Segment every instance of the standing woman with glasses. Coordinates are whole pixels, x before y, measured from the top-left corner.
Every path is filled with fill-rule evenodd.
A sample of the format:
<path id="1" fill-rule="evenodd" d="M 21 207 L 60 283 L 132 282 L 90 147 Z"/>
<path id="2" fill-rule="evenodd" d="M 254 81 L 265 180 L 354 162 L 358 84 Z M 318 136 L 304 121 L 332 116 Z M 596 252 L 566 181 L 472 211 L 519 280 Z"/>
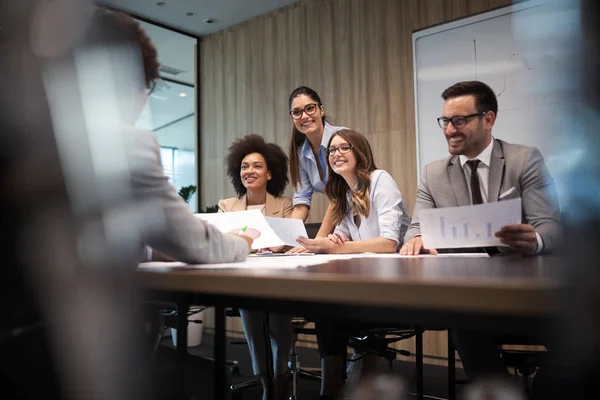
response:
<path id="1" fill-rule="evenodd" d="M 358 132 L 344 129 L 333 134 L 327 146 L 328 164 L 328 177 L 325 192 L 330 201 L 331 220 L 335 227 L 335 231 L 327 237 L 318 237 L 314 239 L 297 239 L 309 251 L 317 253 L 394 253 L 402 245 L 404 236 L 410 222 L 403 197 L 391 175 L 384 170 L 376 169 L 371 148 L 366 138 Z M 359 332 L 368 325 L 361 323 L 350 323 L 333 319 L 315 320 L 322 371 L 321 399 L 334 399 L 339 395 L 344 383 L 345 375 L 347 338 L 349 333 Z M 373 371 L 377 357 L 362 367 L 361 377 Z"/>
<path id="2" fill-rule="evenodd" d="M 339 130 L 347 128 L 330 125 L 326 120 L 323 105 L 319 96 L 314 90 L 305 86 L 294 89 L 289 98 L 289 112 L 293 122 L 292 135 L 290 146 L 290 173 L 295 193 L 293 199 L 293 207 L 292 218 L 298 218 L 305 221 L 308 217 L 313 193 L 317 192 L 324 193 L 328 174 L 326 149 L 332 135 Z M 334 227 L 330 219 L 330 206 L 328 208 L 317 236 L 326 236 L 332 232 Z M 291 251 L 302 251 L 299 247 Z"/>

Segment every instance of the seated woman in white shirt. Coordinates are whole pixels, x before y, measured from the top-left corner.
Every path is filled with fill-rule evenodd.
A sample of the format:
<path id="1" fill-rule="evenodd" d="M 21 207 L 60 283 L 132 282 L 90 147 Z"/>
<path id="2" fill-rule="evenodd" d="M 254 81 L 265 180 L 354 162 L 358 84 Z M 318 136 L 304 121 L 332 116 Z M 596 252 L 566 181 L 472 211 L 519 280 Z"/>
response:
<path id="1" fill-rule="evenodd" d="M 327 148 L 329 167 L 329 177 L 326 184 L 325 191 L 332 206 L 331 214 L 336 227 L 333 233 L 327 237 L 311 239 L 297 239 L 307 250 L 317 253 L 360 253 L 364 252 L 393 253 L 403 244 L 403 238 L 410 222 L 403 197 L 391 175 L 385 171 L 377 169 L 374 162 L 371 148 L 366 138 L 358 132 L 347 130 L 341 130 L 332 135 Z M 331 320 L 315 320 L 323 376 L 321 387 L 321 399 L 333 399 L 337 397 L 344 383 L 347 337 L 350 332 L 359 331 L 365 324 Z M 370 369 L 365 366 L 362 371 Z"/>
<path id="2" fill-rule="evenodd" d="M 358 132 L 344 129 L 333 134 L 329 142 L 327 150 L 329 165 L 329 178 L 326 184 L 325 192 L 332 206 L 332 219 L 336 227 L 333 233 L 326 237 L 311 239 L 302 238 L 297 241 L 308 250 L 317 253 L 361 253 L 365 252 L 384 253 L 394 253 L 402 244 L 403 236 L 410 222 L 403 197 L 391 175 L 385 171 L 377 169 L 374 162 L 371 148 L 366 138 Z"/>
<path id="3" fill-rule="evenodd" d="M 287 218 L 292 214 L 292 199 L 282 196 L 288 181 L 288 157 L 278 145 L 266 142 L 260 135 L 250 134 L 233 142 L 229 148 L 227 158 L 227 171 L 237 196 L 219 201 L 219 212 L 232 212 L 259 208 L 265 216 Z M 259 310 L 239 309 L 252 360 L 254 374 L 260 375 L 263 386 L 263 399 L 283 400 L 288 398 L 289 370 L 287 364 L 293 341 L 293 331 L 290 316 L 271 313 L 265 318 L 267 314 Z M 269 370 L 267 351 L 273 351 L 273 371 Z M 283 251 L 283 247 L 268 249 L 274 252 Z M 266 335 L 267 328 L 270 338 Z"/>

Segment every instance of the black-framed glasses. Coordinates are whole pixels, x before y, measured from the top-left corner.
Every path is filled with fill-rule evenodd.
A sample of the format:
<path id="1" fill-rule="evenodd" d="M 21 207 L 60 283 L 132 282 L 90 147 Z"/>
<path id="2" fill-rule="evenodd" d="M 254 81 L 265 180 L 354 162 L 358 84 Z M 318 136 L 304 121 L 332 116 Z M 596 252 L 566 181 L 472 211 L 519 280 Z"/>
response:
<path id="1" fill-rule="evenodd" d="M 447 129 L 450 123 L 456 128 L 461 128 L 465 126 L 470 118 L 477 117 L 481 117 L 485 115 L 489 111 L 484 111 L 486 112 L 481 112 L 463 116 L 457 116 L 450 118 L 442 117 L 436 118 L 441 129 Z"/>
<path id="2" fill-rule="evenodd" d="M 311 115 L 315 114 L 319 106 L 317 103 L 311 103 L 306 105 L 303 109 L 292 109 L 289 114 L 294 119 L 299 119 L 301 118 L 303 113 L 305 113 L 310 116 Z"/>
<path id="3" fill-rule="evenodd" d="M 148 95 L 151 95 L 153 93 L 157 86 L 157 80 L 153 80 L 150 84 L 148 88 Z"/>
<path id="4" fill-rule="evenodd" d="M 332 147 L 328 148 L 326 152 L 329 157 L 333 156 L 337 150 L 340 154 L 345 154 L 351 151 L 352 147 L 352 145 L 348 144 L 343 144 L 337 147 Z"/>

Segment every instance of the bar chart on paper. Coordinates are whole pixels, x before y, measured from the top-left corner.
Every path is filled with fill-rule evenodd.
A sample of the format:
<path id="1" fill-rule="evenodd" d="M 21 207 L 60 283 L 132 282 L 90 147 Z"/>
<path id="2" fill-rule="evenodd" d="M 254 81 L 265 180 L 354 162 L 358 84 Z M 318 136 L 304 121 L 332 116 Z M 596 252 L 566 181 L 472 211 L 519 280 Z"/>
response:
<path id="1" fill-rule="evenodd" d="M 458 248 L 488 246 L 497 246 L 501 244 L 494 234 L 505 225 L 521 223 L 521 198 L 511 200 L 471 206 L 445 208 L 422 210 L 419 216 L 423 240 L 425 248 Z"/>

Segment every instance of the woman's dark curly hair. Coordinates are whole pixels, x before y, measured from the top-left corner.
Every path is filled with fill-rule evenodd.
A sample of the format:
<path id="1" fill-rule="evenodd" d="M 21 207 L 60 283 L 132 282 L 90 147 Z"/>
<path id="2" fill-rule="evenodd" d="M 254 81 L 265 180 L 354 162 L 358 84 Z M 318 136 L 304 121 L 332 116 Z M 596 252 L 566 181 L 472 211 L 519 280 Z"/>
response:
<path id="1" fill-rule="evenodd" d="M 271 174 L 271 178 L 267 183 L 266 191 L 276 197 L 282 195 L 288 182 L 288 157 L 279 145 L 272 143 L 266 143 L 262 136 L 254 134 L 249 134 L 239 139 L 235 140 L 229 148 L 226 159 L 227 167 L 227 172 L 239 198 L 246 194 L 247 190 L 243 184 L 241 179 L 240 172 L 242 160 L 249 154 L 254 153 L 259 153 L 264 157 L 267 164 L 267 168 Z"/>

